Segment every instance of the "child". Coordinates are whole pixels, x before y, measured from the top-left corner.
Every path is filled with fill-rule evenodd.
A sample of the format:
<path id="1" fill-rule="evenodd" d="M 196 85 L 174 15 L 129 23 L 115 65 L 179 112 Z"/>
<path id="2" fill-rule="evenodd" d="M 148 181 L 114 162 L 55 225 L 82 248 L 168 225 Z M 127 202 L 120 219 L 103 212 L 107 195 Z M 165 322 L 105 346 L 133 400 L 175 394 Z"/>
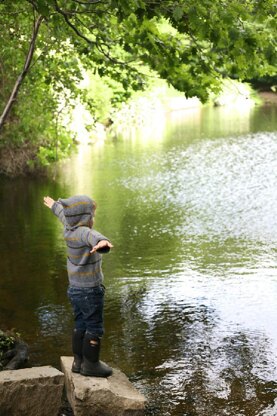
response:
<path id="1" fill-rule="evenodd" d="M 74 357 L 72 371 L 86 376 L 107 377 L 112 374 L 112 369 L 99 360 L 100 348 L 100 340 L 103 334 L 103 318 L 104 296 L 105 289 L 103 285 L 102 262 L 102 257 L 100 253 L 108 252 L 113 247 L 108 239 L 93 229 L 93 219 L 96 207 L 95 202 L 85 195 L 77 195 L 66 199 L 60 199 L 56 201 L 49 197 L 44 197 L 44 203 L 60 220 L 64 226 L 64 238 L 67 245 L 67 268 L 69 281 L 68 296 L 72 305 L 74 313 L 75 326 L 72 337 L 72 346 Z"/>

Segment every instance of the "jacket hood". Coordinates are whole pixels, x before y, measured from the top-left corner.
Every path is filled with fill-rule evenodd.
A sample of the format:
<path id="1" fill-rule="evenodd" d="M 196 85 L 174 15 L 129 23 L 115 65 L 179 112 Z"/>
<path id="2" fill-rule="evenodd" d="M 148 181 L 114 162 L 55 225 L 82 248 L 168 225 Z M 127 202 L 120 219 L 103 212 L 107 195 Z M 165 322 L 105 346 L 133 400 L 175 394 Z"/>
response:
<path id="1" fill-rule="evenodd" d="M 59 199 L 59 201 L 62 205 L 64 209 L 64 214 L 67 222 L 70 227 L 87 226 L 94 215 L 95 205 L 94 201 L 86 195 L 77 195 L 64 199 Z"/>

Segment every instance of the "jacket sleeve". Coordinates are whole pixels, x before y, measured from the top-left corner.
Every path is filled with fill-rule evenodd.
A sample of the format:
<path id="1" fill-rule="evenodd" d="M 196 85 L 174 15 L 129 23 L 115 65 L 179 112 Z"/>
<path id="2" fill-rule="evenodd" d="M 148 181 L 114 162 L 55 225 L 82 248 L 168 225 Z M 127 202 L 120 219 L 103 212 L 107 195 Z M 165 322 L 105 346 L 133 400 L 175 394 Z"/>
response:
<path id="1" fill-rule="evenodd" d="M 55 201 L 51 209 L 52 211 L 58 218 L 60 220 L 65 227 L 66 225 L 66 220 L 64 214 L 63 206 L 62 205 L 59 201 Z"/>
<path id="2" fill-rule="evenodd" d="M 80 230 L 81 234 L 80 237 L 83 242 L 87 245 L 93 247 L 100 241 L 103 240 L 111 241 L 109 239 L 100 233 L 93 229 L 89 229 L 88 227 L 79 227 L 83 230 Z M 106 253 L 110 251 L 110 247 L 104 247 L 104 248 L 97 250 L 97 252 L 102 253 Z"/>

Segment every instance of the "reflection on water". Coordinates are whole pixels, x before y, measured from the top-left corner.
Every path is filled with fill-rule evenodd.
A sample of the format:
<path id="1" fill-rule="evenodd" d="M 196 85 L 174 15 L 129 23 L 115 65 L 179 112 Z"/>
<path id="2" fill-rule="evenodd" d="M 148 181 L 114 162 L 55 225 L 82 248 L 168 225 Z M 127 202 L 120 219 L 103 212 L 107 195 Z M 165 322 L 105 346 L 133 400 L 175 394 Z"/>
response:
<path id="1" fill-rule="evenodd" d="M 223 287 L 227 283 L 218 282 L 216 278 L 209 278 L 205 289 L 205 276 L 201 278 L 195 275 L 183 280 L 180 278 L 166 286 L 153 283 L 153 287 L 143 298 L 138 308 L 141 315 L 147 324 L 151 339 L 157 349 L 161 340 L 167 333 L 168 347 L 159 357 L 160 364 L 154 368 L 159 371 L 154 376 L 158 378 L 159 394 L 163 391 L 164 400 L 168 397 L 165 391 L 170 390 L 178 404 L 177 408 L 185 410 L 190 414 L 202 415 L 207 414 L 227 414 L 235 415 L 247 410 L 249 415 L 255 414 L 254 409 L 268 407 L 260 403 L 258 394 L 264 394 L 272 400 L 277 393 L 276 374 L 276 346 L 265 334 L 265 329 L 269 332 L 274 331 L 273 324 L 263 328 L 259 319 L 253 322 L 258 313 L 255 307 L 253 317 L 245 316 L 245 312 L 252 307 L 241 303 L 248 300 L 249 293 L 240 294 L 241 299 L 237 299 L 233 292 L 230 297 L 227 292 L 232 286 L 243 287 L 242 283 L 227 282 L 228 289 Z M 267 316 L 272 317 L 272 313 Z"/>
<path id="2" fill-rule="evenodd" d="M 64 333 L 67 328 L 68 322 L 64 318 L 67 312 L 63 305 L 53 305 L 45 305 L 41 307 L 37 308 L 36 312 L 37 314 L 38 320 L 40 323 L 40 332 L 42 336 L 57 336 Z"/>
<path id="3" fill-rule="evenodd" d="M 277 107 L 264 107 L 237 111 L 217 108 L 195 109 L 172 115 L 161 134 L 162 122 L 156 130 L 154 122 L 150 130 L 134 131 L 128 138 L 108 141 L 98 146 L 81 147 L 79 154 L 57 171 L 53 180 L 2 180 L 0 184 L 1 214 L 6 220 L 0 224 L 2 263 L 0 286 L 0 327 L 17 327 L 31 345 L 32 363 L 59 365 L 59 356 L 70 354 L 71 310 L 66 297 L 67 280 L 65 266 L 66 257 L 60 224 L 42 205 L 42 196 L 48 194 L 55 198 L 77 193 L 86 193 L 93 196 L 98 204 L 95 227 L 110 237 L 115 247 L 112 253 L 104 258 L 105 284 L 107 288 L 106 305 L 106 334 L 103 341 L 103 358 L 127 373 L 134 382 L 149 398 L 148 415 L 193 416 L 252 415 L 273 416 L 277 415 L 277 354 L 276 307 L 277 284 L 276 257 L 277 225 L 277 164 Z"/>

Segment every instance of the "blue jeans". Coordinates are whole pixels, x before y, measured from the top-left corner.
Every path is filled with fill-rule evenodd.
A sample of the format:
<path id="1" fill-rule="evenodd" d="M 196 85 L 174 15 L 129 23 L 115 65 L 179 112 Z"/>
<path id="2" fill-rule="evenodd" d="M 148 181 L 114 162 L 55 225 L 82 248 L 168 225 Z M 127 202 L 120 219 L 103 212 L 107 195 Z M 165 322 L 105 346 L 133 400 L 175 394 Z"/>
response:
<path id="1" fill-rule="evenodd" d="M 103 285 L 101 285 L 94 287 L 84 287 L 86 288 L 69 287 L 67 293 L 72 306 L 74 311 L 75 329 L 87 331 L 91 335 L 97 337 L 102 337 L 104 332 L 103 321 L 103 317 L 104 299 L 105 289 Z"/>

